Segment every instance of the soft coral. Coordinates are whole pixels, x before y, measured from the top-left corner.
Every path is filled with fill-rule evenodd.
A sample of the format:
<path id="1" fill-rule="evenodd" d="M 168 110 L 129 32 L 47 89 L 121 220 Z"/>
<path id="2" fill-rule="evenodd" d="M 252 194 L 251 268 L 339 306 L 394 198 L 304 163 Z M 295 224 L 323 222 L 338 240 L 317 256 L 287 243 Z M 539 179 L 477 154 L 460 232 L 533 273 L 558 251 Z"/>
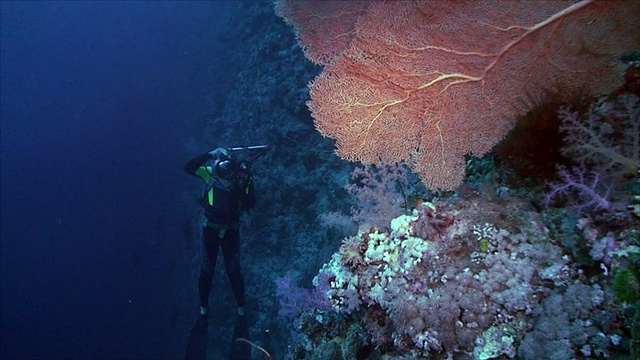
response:
<path id="1" fill-rule="evenodd" d="M 565 140 L 566 144 L 562 151 L 564 155 L 577 162 L 585 165 L 604 176 L 609 177 L 614 181 L 629 176 L 637 175 L 640 162 L 640 102 L 637 96 L 629 94 L 623 94 L 612 100 L 603 99 L 593 104 L 585 116 L 581 118 L 578 113 L 564 107 L 558 112 L 562 123 L 560 130 L 566 134 Z"/>
<path id="2" fill-rule="evenodd" d="M 596 172 L 577 167 L 571 170 L 569 170 L 564 167 L 558 167 L 558 174 L 560 178 L 560 182 L 553 182 L 548 184 L 550 190 L 545 196 L 545 203 L 548 207 L 556 198 L 560 197 L 568 201 L 571 207 L 579 213 L 584 211 L 593 209 L 598 210 L 607 210 L 611 209 L 611 204 L 609 198 L 611 187 L 604 184 L 599 174 Z"/>
<path id="3" fill-rule="evenodd" d="M 620 190 L 620 184 L 630 177 L 637 175 L 640 162 L 640 101 L 636 95 L 622 94 L 612 98 L 604 98 L 594 103 L 583 117 L 566 107 L 561 108 L 558 114 L 562 122 L 560 129 L 565 135 L 565 145 L 561 150 L 563 154 L 579 165 L 572 168 L 558 167 L 559 181 L 548 184 L 549 190 L 545 196 L 545 203 L 548 205 L 558 198 L 565 200 L 567 204 L 579 212 L 586 210 L 612 210 L 612 198 L 613 190 Z"/>

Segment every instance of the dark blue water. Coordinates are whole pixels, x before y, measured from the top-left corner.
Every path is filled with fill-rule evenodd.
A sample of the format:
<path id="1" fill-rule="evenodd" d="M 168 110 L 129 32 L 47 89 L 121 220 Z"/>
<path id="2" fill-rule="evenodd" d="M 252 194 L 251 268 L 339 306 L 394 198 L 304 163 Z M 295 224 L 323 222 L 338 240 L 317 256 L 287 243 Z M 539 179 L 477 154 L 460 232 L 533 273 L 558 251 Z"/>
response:
<path id="1" fill-rule="evenodd" d="M 171 272 L 166 265 L 176 255 L 167 244 L 181 239 L 178 198 L 189 181 L 181 169 L 185 158 L 185 142 L 199 126 L 193 119 L 203 110 L 205 93 L 210 91 L 202 73 L 224 53 L 216 42 L 229 2 L 2 2 L 1 47 L 1 283 L 1 358 L 150 358 L 181 358 L 186 335 L 169 326 L 174 295 L 167 285 Z"/>

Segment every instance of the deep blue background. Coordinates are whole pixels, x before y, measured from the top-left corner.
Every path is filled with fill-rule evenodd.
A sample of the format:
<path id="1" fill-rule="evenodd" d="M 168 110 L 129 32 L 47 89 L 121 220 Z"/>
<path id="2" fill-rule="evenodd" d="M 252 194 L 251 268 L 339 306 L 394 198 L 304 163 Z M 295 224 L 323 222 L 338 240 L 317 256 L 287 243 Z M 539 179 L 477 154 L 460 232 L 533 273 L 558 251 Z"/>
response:
<path id="1" fill-rule="evenodd" d="M 1 222 L 1 342 L 2 358 L 181 358 L 186 336 L 169 326 L 174 300 L 166 280 L 171 274 L 171 257 L 180 255 L 161 245 L 179 240 L 182 235 L 177 200 L 186 186 L 193 185 L 181 170 L 185 159 L 185 142 L 200 125 L 191 119 L 204 110 L 204 93 L 210 90 L 203 72 L 224 54 L 216 40 L 229 3 L 223 2 L 1 2 L 1 167 L 2 173 Z"/>

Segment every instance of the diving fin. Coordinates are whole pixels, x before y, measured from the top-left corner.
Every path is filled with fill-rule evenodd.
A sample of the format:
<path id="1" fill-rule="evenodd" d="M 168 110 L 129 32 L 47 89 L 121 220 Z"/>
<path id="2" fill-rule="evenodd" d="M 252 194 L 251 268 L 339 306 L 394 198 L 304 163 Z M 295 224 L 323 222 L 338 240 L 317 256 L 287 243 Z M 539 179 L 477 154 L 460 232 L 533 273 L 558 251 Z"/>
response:
<path id="1" fill-rule="evenodd" d="M 185 355 L 185 360 L 206 360 L 208 336 L 208 316 L 199 316 L 191 331 Z"/>
<path id="2" fill-rule="evenodd" d="M 249 338 L 249 333 L 248 324 L 246 316 L 238 316 L 235 324 L 231 347 L 229 356 L 230 360 L 251 360 L 251 346 L 246 342 Z M 240 341 L 237 339 L 243 339 L 246 341 Z"/>

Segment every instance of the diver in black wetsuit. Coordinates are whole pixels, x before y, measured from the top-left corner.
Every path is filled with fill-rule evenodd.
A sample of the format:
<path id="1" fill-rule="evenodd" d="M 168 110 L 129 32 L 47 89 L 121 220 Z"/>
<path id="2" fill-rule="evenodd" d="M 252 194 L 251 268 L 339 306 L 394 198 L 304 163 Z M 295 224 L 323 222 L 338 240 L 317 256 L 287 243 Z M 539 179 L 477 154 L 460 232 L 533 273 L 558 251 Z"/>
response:
<path id="1" fill-rule="evenodd" d="M 255 199 L 253 179 L 248 162 L 234 160 L 226 148 L 218 148 L 207 153 L 195 157 L 185 165 L 185 171 L 190 174 L 201 178 L 206 184 L 202 199 L 205 215 L 203 226 L 203 241 L 201 253 L 202 263 L 198 284 L 200 301 L 200 314 L 204 316 L 208 313 L 208 301 L 211 290 L 218 249 L 222 249 L 226 269 L 238 307 L 238 313 L 243 319 L 245 314 L 245 286 L 238 259 L 240 243 L 239 232 L 239 219 L 241 213 L 254 207 Z"/>

